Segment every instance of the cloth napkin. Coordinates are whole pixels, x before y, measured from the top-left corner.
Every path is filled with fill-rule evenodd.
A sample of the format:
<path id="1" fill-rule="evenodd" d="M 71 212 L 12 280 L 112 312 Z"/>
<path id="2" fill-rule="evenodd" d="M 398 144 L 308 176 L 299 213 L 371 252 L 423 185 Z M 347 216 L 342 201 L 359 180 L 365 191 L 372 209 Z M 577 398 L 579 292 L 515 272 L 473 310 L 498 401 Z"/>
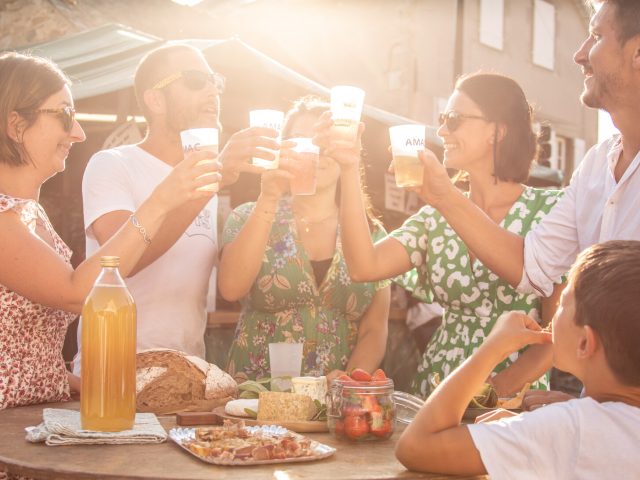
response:
<path id="1" fill-rule="evenodd" d="M 161 443 L 167 440 L 167 435 L 154 413 L 139 413 L 135 415 L 134 429 L 116 432 L 100 432 L 81 429 L 80 412 L 73 410 L 45 408 L 43 412 L 43 424 L 26 428 L 26 440 L 33 443 L 44 442 L 49 446 L 68 445 L 97 444 L 130 444 Z"/>

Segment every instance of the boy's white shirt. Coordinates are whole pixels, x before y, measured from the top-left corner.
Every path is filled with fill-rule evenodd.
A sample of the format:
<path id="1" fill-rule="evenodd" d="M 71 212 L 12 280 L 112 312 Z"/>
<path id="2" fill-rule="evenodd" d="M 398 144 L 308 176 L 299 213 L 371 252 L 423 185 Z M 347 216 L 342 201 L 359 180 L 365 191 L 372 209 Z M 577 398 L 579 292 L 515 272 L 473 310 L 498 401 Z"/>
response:
<path id="1" fill-rule="evenodd" d="M 637 456 L 640 449 L 640 408 L 619 402 L 609 402 L 599 403 L 589 397 L 549 405 L 518 416 L 484 424 L 467 425 L 473 441 L 492 480 L 509 479 L 581 480 L 592 479 L 640 479 L 640 463 Z"/>
<path id="2" fill-rule="evenodd" d="M 203 358 L 205 354 L 204 335 L 206 324 L 207 291 L 217 258 L 217 197 L 215 195 L 171 248 L 150 265 L 125 281 L 136 303 L 138 316 L 137 347 L 139 351 L 151 348 L 170 348 Z M 100 247 L 89 227 L 100 216 L 118 210 L 135 211 L 157 186 L 171 171 L 172 167 L 135 145 L 127 145 L 95 153 L 89 162 L 83 178 L 83 200 L 87 257 Z M 81 321 L 78 331 L 78 343 L 79 351 L 74 360 L 74 373 L 80 374 L 81 338 Z"/>

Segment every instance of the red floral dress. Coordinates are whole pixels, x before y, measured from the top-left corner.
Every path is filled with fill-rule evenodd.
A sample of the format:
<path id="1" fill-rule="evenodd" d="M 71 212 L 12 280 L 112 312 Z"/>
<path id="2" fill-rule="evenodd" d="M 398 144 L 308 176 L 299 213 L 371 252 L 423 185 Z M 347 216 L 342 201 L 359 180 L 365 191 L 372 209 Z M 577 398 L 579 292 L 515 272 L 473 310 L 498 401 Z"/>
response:
<path id="1" fill-rule="evenodd" d="M 69 399 L 69 388 L 66 369 L 62 355 L 62 349 L 68 325 L 76 318 L 76 314 L 35 303 L 0 284 L 0 409 L 37 403 L 63 401 Z M 0 213 L 12 210 L 18 214 L 22 222 L 35 234 L 36 223 L 41 222 L 53 239 L 56 253 L 69 263 L 72 252 L 54 230 L 44 210 L 36 201 L 15 198 L 0 194 Z"/>

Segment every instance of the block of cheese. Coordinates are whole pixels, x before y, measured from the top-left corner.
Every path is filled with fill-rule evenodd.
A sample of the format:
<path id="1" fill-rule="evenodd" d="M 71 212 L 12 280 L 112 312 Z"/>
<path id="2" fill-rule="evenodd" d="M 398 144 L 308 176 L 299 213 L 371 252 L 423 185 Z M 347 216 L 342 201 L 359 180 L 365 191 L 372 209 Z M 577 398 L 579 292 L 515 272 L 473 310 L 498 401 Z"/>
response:
<path id="1" fill-rule="evenodd" d="M 244 417 L 251 417 L 251 415 L 246 412 L 246 409 L 252 410 L 253 412 L 257 412 L 259 407 L 259 399 L 238 399 L 236 400 L 231 400 L 226 404 L 224 409 L 226 414 L 235 416 Z"/>
<path id="2" fill-rule="evenodd" d="M 327 381 L 325 376 L 315 377 L 306 376 L 304 377 L 293 377 L 291 381 L 292 383 L 292 389 L 293 393 L 301 394 L 310 396 L 313 400 L 317 400 L 323 405 L 327 403 L 326 399 L 327 391 Z"/>
<path id="3" fill-rule="evenodd" d="M 280 421 L 284 422 L 303 421 L 308 421 L 316 414 L 316 407 L 314 402 L 309 396 L 285 392 L 268 392 L 260 392 L 257 419 L 263 421 Z"/>

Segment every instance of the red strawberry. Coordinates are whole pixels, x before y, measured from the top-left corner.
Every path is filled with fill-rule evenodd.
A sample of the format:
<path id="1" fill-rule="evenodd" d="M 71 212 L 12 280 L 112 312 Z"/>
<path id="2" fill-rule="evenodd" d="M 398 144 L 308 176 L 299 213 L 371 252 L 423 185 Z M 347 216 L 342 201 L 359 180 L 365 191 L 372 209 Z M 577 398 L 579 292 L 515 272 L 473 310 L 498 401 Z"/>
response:
<path id="1" fill-rule="evenodd" d="M 371 377 L 372 381 L 383 381 L 387 380 L 387 377 L 385 373 L 382 369 L 378 369 L 376 370 L 375 370 Z"/>
<path id="2" fill-rule="evenodd" d="M 355 368 L 351 373 L 351 378 L 354 380 L 361 382 L 367 382 L 371 381 L 372 378 L 370 374 L 364 370 L 359 368 Z"/>

